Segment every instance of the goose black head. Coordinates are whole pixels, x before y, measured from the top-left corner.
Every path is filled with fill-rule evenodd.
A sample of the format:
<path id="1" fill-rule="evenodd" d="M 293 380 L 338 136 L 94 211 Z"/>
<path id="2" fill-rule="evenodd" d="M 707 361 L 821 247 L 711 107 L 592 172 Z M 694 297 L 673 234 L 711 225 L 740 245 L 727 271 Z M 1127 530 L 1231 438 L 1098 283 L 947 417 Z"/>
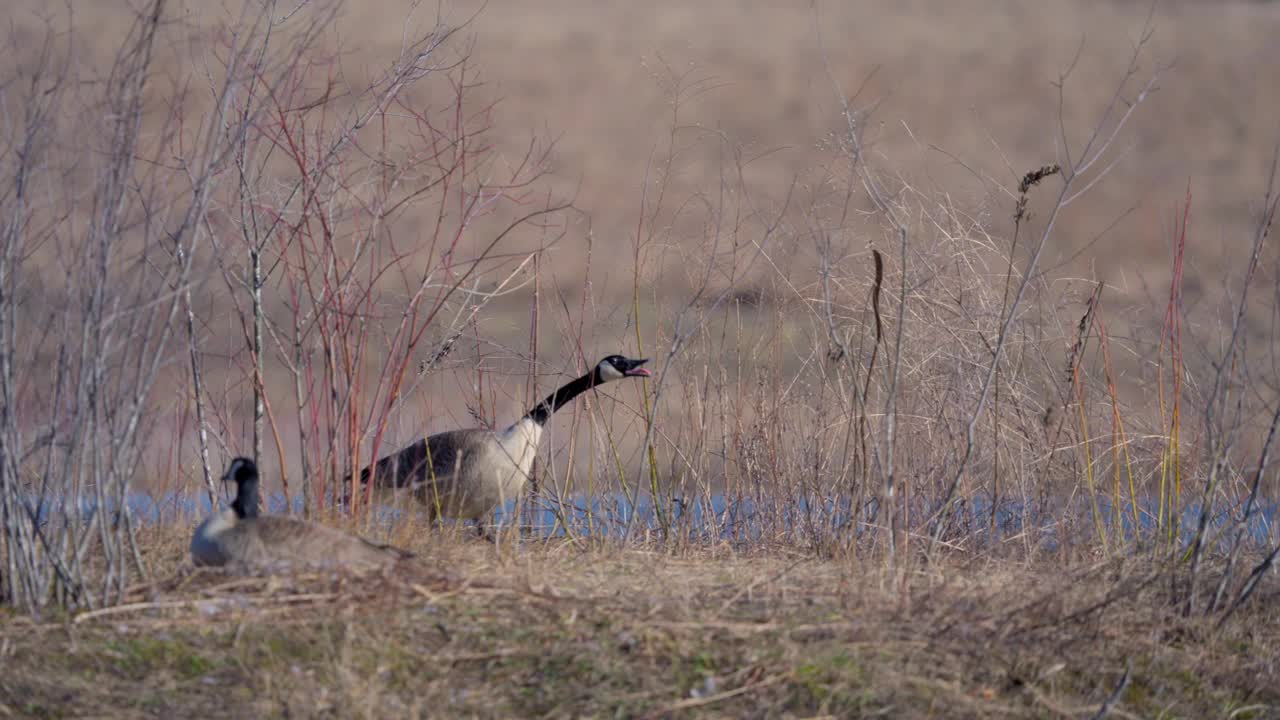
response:
<path id="1" fill-rule="evenodd" d="M 259 473 L 253 460 L 242 457 L 237 457 L 231 462 L 222 478 L 223 482 L 234 482 L 237 487 L 236 497 L 231 506 L 239 518 L 257 517 Z"/>
<path id="2" fill-rule="evenodd" d="M 595 372 L 597 384 L 620 379 L 626 377 L 651 377 L 650 371 L 641 367 L 648 359 L 633 359 L 618 355 L 610 355 L 601 360 L 596 367 Z"/>

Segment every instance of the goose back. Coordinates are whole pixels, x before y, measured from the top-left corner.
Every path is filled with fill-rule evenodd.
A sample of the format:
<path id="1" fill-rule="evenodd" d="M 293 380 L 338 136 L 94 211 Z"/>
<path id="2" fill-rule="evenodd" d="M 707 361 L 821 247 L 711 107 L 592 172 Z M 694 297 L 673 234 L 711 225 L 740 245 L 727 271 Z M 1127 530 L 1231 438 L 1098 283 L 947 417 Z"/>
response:
<path id="1" fill-rule="evenodd" d="M 362 469 L 360 487 L 367 487 L 371 480 L 380 501 L 396 505 L 400 496 L 413 496 L 426 508 L 430 519 L 440 516 L 484 521 L 495 509 L 521 494 L 528 483 L 543 430 L 551 415 L 585 391 L 625 377 L 650 377 L 651 373 L 641 367 L 647 360 L 611 355 L 601 360 L 591 371 L 566 383 L 535 405 L 514 424 L 500 431 L 473 428 L 442 432 L 429 436 Z M 349 475 L 343 485 L 349 487 Z"/>
<path id="2" fill-rule="evenodd" d="M 527 419 L 523 420 L 500 432 L 483 429 L 452 430 L 432 435 L 376 462 L 375 486 L 379 497 L 387 501 L 389 494 L 411 493 L 426 509 L 430 517 L 480 518 L 520 494 L 528 481 L 543 427 Z M 367 468 L 362 474 L 362 483 L 369 481 L 369 472 Z"/>
<path id="3" fill-rule="evenodd" d="M 256 568 L 281 569 L 300 567 L 335 567 L 366 568 L 387 565 L 413 555 L 392 547 L 373 543 L 340 530 L 290 517 L 257 515 L 257 469 L 251 461 L 238 457 L 223 480 L 234 479 L 237 483 L 237 496 L 231 507 L 215 513 L 201 523 L 193 535 L 190 550 L 195 565 L 215 566 L 236 565 Z"/>
<path id="4" fill-rule="evenodd" d="M 236 563 L 254 567 L 283 569 L 300 567 L 331 568 L 337 567 L 364 568 L 384 566 L 411 555 L 390 547 L 378 545 L 333 528 L 308 523 L 294 518 L 271 516 L 243 520 L 217 537 L 215 543 L 217 556 L 225 559 L 223 564 Z"/>

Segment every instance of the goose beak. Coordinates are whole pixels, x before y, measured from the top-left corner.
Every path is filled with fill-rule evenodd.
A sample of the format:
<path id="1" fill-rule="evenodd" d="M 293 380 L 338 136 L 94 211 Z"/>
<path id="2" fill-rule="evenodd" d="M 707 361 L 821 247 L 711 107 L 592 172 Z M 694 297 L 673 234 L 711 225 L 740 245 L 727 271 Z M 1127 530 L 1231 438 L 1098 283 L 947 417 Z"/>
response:
<path id="1" fill-rule="evenodd" d="M 637 360 L 632 360 L 633 365 L 623 373 L 625 376 L 640 377 L 651 377 L 652 373 L 647 369 L 639 367 L 648 361 L 647 359 L 641 359 Z"/>

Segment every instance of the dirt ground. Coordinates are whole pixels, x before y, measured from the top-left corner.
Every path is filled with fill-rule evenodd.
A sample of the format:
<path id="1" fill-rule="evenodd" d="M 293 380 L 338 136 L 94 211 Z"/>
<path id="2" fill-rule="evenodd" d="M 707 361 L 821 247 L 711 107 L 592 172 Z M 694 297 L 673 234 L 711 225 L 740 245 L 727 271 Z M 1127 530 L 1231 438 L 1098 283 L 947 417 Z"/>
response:
<path id="1" fill-rule="evenodd" d="M 360 577 L 309 574 L 281 577 L 242 576 L 185 567 L 180 534 L 152 536 L 149 556 L 169 558 L 152 583 L 135 588 L 122 606 L 36 621 L 9 615 L 0 622 L 0 716 L 17 717 L 976 717 L 1092 717 L 1106 705 L 1111 717 L 1273 717 L 1280 709 L 1280 644 L 1273 588 L 1222 626 L 1180 616 L 1168 600 L 1168 573 L 1148 561 L 1081 563 L 1066 567 L 959 558 L 895 573 L 881 560 L 814 560 L 777 550 L 744 555 L 718 548 L 680 554 L 553 544 L 500 549 L 477 540 L 424 539 L 417 559 L 384 575 Z"/>

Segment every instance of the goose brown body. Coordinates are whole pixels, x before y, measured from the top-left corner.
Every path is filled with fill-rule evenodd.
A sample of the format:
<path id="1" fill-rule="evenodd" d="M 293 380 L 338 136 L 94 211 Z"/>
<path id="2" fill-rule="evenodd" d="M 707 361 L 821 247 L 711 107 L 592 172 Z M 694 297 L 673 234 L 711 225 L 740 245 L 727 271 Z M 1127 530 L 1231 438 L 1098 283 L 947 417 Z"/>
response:
<path id="1" fill-rule="evenodd" d="M 476 519 L 483 526 L 487 517 L 510 500 L 519 497 L 527 486 L 545 425 L 553 413 L 578 395 L 601 384 L 625 377 L 647 377 L 651 374 L 640 366 L 647 361 L 613 355 L 604 359 L 590 372 L 562 386 L 509 427 L 497 431 L 479 428 L 452 430 L 431 435 L 381 459 L 361 472 L 361 486 L 367 485 L 372 475 L 376 494 L 384 500 L 410 495 L 422 505 L 431 519 L 438 517 Z"/>
<path id="2" fill-rule="evenodd" d="M 231 507 L 208 517 L 196 530 L 190 545 L 194 564 L 213 566 L 235 565 L 255 568 L 282 569 L 299 567 L 364 568 L 384 566 L 412 555 L 390 546 L 378 545 L 336 529 L 289 517 L 257 515 L 257 468 L 249 459 L 237 458 L 231 465 L 224 479 L 237 482 L 237 496 Z"/>
<path id="3" fill-rule="evenodd" d="M 463 429 L 436 434 L 415 443 L 376 463 L 377 490 L 380 497 L 393 499 L 403 493 L 408 493 L 426 509 L 429 517 L 479 518 L 522 494 L 529 480 L 542 428 L 526 419 L 504 431 L 495 432 L 483 429 Z"/>

